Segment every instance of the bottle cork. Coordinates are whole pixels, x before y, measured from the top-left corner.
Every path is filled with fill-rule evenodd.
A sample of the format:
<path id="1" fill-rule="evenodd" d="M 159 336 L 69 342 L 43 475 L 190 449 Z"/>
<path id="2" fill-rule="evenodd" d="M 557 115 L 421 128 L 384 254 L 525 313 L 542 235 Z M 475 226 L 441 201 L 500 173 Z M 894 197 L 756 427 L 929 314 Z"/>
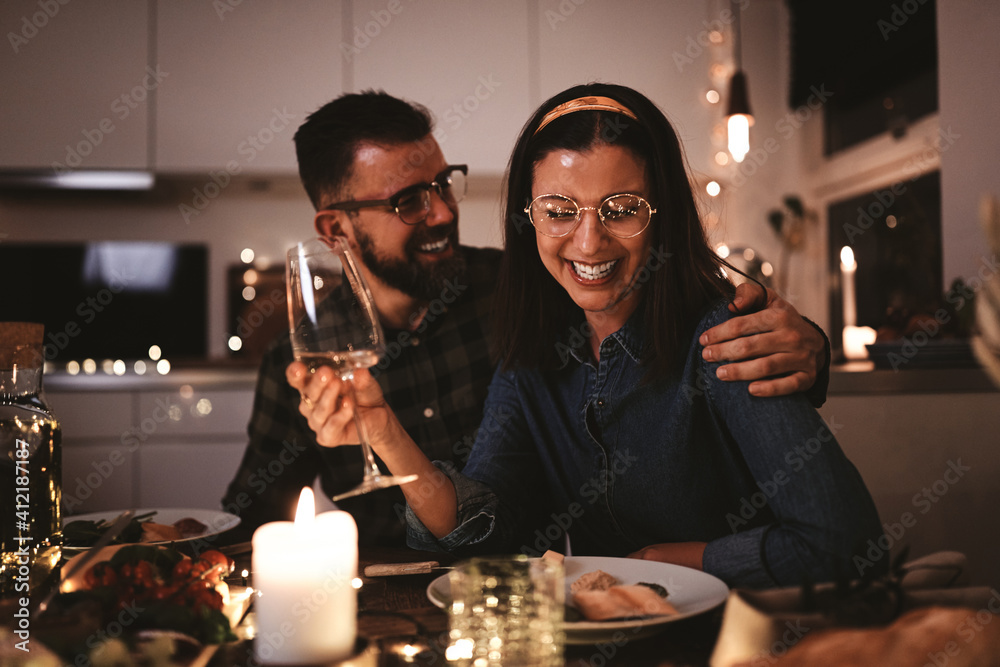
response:
<path id="1" fill-rule="evenodd" d="M 44 331 L 44 325 L 40 323 L 18 322 L 0 322 L 0 368 L 11 368 L 15 366 L 40 366 L 42 359 L 42 351 Z"/>

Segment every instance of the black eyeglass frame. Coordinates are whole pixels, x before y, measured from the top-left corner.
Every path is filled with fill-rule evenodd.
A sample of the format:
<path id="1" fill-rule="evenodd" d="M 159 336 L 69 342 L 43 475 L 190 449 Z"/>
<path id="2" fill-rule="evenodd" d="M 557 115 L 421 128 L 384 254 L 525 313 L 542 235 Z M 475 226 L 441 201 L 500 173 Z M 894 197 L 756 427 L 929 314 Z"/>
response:
<path id="1" fill-rule="evenodd" d="M 624 192 L 608 196 L 597 206 L 581 207 L 577 201 L 569 196 L 556 193 L 548 193 L 537 196 L 528 203 L 524 210 L 534 228 L 543 235 L 550 238 L 562 238 L 572 233 L 579 226 L 583 211 L 592 210 L 596 212 L 599 220 L 606 231 L 615 238 L 626 239 L 633 238 L 643 233 L 648 227 L 653 215 L 658 211 L 653 207 L 646 198 L 635 193 Z M 646 223 L 639 231 L 629 235 L 621 235 L 610 228 L 601 210 L 608 201 L 621 196 L 629 196 L 637 198 L 649 211 Z M 537 201 L 547 197 L 556 197 L 572 203 L 577 210 L 573 226 L 563 234 L 555 235 L 544 232 L 535 223 L 532 213 L 533 206 Z"/>
<path id="2" fill-rule="evenodd" d="M 431 189 L 436 190 L 439 196 L 444 200 L 446 191 L 451 192 L 451 184 L 444 185 L 439 181 L 447 181 L 453 172 L 458 171 L 467 177 L 469 167 L 465 164 L 449 165 L 437 175 L 433 182 L 415 184 L 403 188 L 386 199 L 376 200 L 361 200 L 340 202 L 324 207 L 323 211 L 333 210 L 354 211 L 364 208 L 385 206 L 390 207 L 404 224 L 415 225 L 422 223 L 429 213 L 429 194 Z M 427 196 L 426 205 L 423 217 L 419 220 L 411 222 L 403 218 L 398 209 L 400 199 L 417 192 L 422 192 Z M 456 204 L 464 198 L 465 190 L 458 196 L 451 195 Z"/>

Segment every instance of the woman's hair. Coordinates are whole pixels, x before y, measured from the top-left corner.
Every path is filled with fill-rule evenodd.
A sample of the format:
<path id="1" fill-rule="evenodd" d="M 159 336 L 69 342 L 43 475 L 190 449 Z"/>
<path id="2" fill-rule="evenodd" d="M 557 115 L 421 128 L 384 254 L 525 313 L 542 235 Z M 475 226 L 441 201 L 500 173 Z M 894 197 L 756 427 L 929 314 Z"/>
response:
<path id="1" fill-rule="evenodd" d="M 587 331 L 580 332 L 583 314 L 560 284 L 547 271 L 538 254 L 535 232 L 524 209 L 532 197 L 534 167 L 553 150 L 586 151 L 598 145 L 623 146 L 645 162 L 651 190 L 647 195 L 655 212 L 647 230 L 652 251 L 646 264 L 635 276 L 636 287 L 642 290 L 637 312 L 644 328 L 646 379 L 664 377 L 687 352 L 694 327 L 707 305 L 723 295 L 731 296 L 734 288 L 721 272 L 724 262 L 710 249 L 698 214 L 679 141 L 669 121 L 655 104 L 635 90 L 619 85 L 595 83 L 572 87 L 543 103 L 523 128 L 511 156 L 505 183 L 504 251 L 497 287 L 495 314 L 496 351 L 505 371 L 520 366 L 547 369 L 560 367 L 559 343 L 590 338 Z M 635 119 L 616 111 L 580 110 L 562 115 L 536 130 L 550 110 L 570 100 L 593 96 L 611 98 L 634 114 Z"/>

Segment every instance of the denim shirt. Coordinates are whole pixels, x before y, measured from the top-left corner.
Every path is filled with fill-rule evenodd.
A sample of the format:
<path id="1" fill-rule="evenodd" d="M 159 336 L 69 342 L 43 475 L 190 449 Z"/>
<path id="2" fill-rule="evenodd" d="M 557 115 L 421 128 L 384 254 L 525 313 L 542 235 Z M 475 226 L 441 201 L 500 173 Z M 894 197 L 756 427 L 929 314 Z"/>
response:
<path id="1" fill-rule="evenodd" d="M 561 546 L 559 531 L 568 530 L 574 555 L 622 556 L 656 543 L 706 541 L 703 569 L 734 586 L 765 587 L 858 576 L 851 558 L 882 533 L 876 509 L 860 475 L 841 450 L 833 434 L 841 424 L 827 425 L 802 394 L 772 398 L 750 396 L 746 382 L 723 382 L 716 377 L 717 364 L 702 360 L 699 334 L 730 317 L 725 302 L 715 304 L 699 323 L 682 368 L 664 380 L 643 384 L 641 320 L 635 314 L 624 327 L 601 342 L 599 362 L 594 362 L 582 348 L 553 350 L 567 361 L 559 371 L 515 370 L 495 373 L 473 450 L 461 474 L 452 464 L 437 464 L 456 484 L 459 526 L 450 534 L 437 541 L 408 508 L 408 541 L 415 549 L 534 553 Z"/>

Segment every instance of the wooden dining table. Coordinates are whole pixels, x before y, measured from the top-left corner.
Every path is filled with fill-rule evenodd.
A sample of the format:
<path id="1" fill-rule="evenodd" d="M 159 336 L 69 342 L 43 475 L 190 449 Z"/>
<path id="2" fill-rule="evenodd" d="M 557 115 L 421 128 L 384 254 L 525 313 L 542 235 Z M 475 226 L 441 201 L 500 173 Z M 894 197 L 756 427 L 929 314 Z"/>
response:
<path id="1" fill-rule="evenodd" d="M 363 583 L 358 592 L 358 611 L 357 626 L 359 645 L 378 655 L 376 665 L 445 665 L 444 649 L 447 645 L 448 616 L 427 598 L 427 586 L 443 572 L 371 577 L 361 575 L 367 565 L 435 560 L 446 566 L 454 561 L 446 554 L 422 552 L 405 548 L 361 547 L 359 551 L 359 574 Z M 721 625 L 722 606 L 703 614 L 664 624 L 661 631 L 652 636 L 632 638 L 626 630 L 612 636 L 610 640 L 594 644 L 565 646 L 564 664 L 572 667 L 624 665 L 636 667 L 706 666 Z M 242 640 L 220 647 L 206 666 L 211 667 L 255 665 L 252 640 L 246 637 L 245 627 Z M 231 555 L 236 561 L 236 572 L 250 567 L 250 552 Z M 253 624 L 252 608 L 249 617 L 243 624 Z"/>

